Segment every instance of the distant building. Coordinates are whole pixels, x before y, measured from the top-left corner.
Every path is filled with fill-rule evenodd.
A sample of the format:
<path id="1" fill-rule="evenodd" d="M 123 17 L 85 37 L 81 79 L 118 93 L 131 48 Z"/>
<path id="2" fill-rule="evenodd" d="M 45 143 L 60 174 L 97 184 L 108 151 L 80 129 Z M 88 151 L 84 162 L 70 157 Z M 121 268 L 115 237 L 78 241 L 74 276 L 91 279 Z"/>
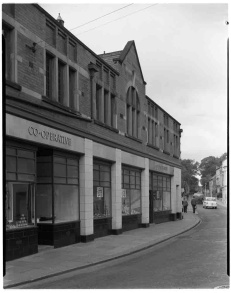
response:
<path id="1" fill-rule="evenodd" d="M 227 204 L 227 157 L 226 159 L 222 161 L 222 168 L 221 166 L 222 170 L 221 183 L 222 199 L 223 203 Z"/>
<path id="2" fill-rule="evenodd" d="M 222 168 L 220 167 L 216 169 L 216 192 L 218 195 L 221 191 L 221 186 L 222 182 L 221 184 L 222 178 Z"/>
<path id="3" fill-rule="evenodd" d="M 216 175 L 215 175 L 210 179 L 209 184 L 209 196 L 212 197 L 216 197 Z"/>

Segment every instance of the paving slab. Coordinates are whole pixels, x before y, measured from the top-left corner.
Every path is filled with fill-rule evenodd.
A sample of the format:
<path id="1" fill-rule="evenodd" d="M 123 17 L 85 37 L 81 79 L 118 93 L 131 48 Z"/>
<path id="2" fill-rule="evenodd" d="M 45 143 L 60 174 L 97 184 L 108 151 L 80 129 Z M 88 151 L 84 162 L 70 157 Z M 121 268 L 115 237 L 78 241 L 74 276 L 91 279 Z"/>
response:
<path id="1" fill-rule="evenodd" d="M 183 219 L 159 224 L 152 224 L 147 228 L 141 228 L 125 232 L 119 235 L 112 235 L 96 239 L 92 242 L 86 243 L 80 243 L 56 249 L 47 249 L 33 255 L 21 258 L 17 260 L 6 262 L 6 274 L 4 277 L 3 284 L 4 288 L 11 288 L 23 284 L 46 278 L 75 270 L 77 270 L 125 256 L 148 248 L 178 235 L 194 227 L 201 222 L 197 212 L 194 214 L 189 205 L 188 213 L 183 214 Z"/>

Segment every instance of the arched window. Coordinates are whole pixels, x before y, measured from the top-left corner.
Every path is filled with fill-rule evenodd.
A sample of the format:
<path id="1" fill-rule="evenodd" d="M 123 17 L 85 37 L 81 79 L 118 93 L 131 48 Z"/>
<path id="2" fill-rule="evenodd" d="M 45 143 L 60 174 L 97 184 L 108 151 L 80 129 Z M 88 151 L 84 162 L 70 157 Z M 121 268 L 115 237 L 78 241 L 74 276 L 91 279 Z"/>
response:
<path id="1" fill-rule="evenodd" d="M 126 112 L 127 120 L 127 134 L 136 138 L 140 137 L 139 136 L 140 112 L 140 106 L 138 94 L 135 88 L 131 86 L 131 87 L 128 88 L 127 95 L 126 103 L 127 105 L 127 114 Z"/>

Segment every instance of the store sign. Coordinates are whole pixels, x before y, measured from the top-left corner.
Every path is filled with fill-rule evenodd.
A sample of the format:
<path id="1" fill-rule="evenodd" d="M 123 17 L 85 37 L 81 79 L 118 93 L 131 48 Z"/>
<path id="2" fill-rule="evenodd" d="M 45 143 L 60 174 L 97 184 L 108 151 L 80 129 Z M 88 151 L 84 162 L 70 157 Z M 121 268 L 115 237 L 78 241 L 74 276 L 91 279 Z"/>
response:
<path id="1" fill-rule="evenodd" d="M 122 189 L 122 198 L 126 198 L 126 189 Z"/>
<path id="2" fill-rule="evenodd" d="M 85 140 L 82 138 L 44 125 L 34 122 L 18 117 L 6 113 L 6 135 L 17 138 L 26 140 L 31 142 L 43 144 L 63 149 L 67 150 L 76 151 L 80 153 L 84 153 Z"/>
<path id="3" fill-rule="evenodd" d="M 102 198 L 103 196 L 103 187 L 97 187 L 97 197 Z"/>
<path id="4" fill-rule="evenodd" d="M 149 167 L 150 171 L 154 171 L 168 174 L 173 175 L 174 173 L 174 168 L 171 166 L 165 165 L 167 164 L 161 164 L 161 163 L 150 160 Z"/>
<path id="5" fill-rule="evenodd" d="M 38 136 L 44 140 L 55 141 L 62 144 L 71 146 L 71 138 L 70 138 L 66 136 L 60 135 L 59 133 L 51 132 L 44 130 L 32 127 L 33 126 L 29 126 L 28 128 L 28 132 L 31 136 L 38 137 Z"/>

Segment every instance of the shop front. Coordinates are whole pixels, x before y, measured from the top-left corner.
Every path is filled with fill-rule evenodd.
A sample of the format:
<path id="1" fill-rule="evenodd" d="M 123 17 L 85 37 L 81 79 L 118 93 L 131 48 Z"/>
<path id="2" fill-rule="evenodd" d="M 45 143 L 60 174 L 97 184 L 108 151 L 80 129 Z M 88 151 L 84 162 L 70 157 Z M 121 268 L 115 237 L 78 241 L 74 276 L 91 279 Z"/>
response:
<path id="1" fill-rule="evenodd" d="M 83 140 L 70 134 L 36 123 L 11 115 L 7 114 L 6 144 L 5 148 L 6 156 L 5 170 L 6 174 L 5 215 L 6 226 L 5 233 L 6 262 L 17 258 L 36 253 L 45 245 L 49 245 L 56 248 L 80 242 L 79 165 L 79 158 L 83 151 L 84 144 Z M 78 154 L 75 150 L 79 150 Z"/>
<path id="2" fill-rule="evenodd" d="M 38 236 L 36 224 L 35 207 L 35 196 L 36 174 L 36 149 L 30 146 L 22 145 L 12 142 L 7 142 L 6 147 L 6 184 L 5 207 L 6 228 L 5 232 L 6 254 L 6 261 L 36 253 L 38 250 Z"/>
<path id="3" fill-rule="evenodd" d="M 49 149 L 39 149 L 37 156 L 37 178 L 36 201 L 36 210 L 38 233 L 38 243 L 41 245 L 51 245 L 56 248 L 80 242 L 79 200 L 79 168 L 78 157 L 74 155 Z"/>
<path id="4" fill-rule="evenodd" d="M 122 166 L 122 231 L 126 231 L 134 229 L 139 228 L 141 221 L 141 170 L 133 168 L 126 166 Z"/>
<path id="5" fill-rule="evenodd" d="M 165 222 L 170 220 L 171 214 L 171 177 L 166 175 L 154 173 L 155 172 L 150 172 L 150 177 L 149 182 L 150 186 L 149 191 L 149 205 L 150 213 L 149 211 L 150 219 L 150 223 L 160 223 Z"/>
<path id="6" fill-rule="evenodd" d="M 111 203 L 111 164 L 103 161 L 98 161 L 94 160 L 93 165 L 93 202 L 94 224 L 94 238 L 97 238 L 109 235 L 111 234 L 112 226 Z"/>

